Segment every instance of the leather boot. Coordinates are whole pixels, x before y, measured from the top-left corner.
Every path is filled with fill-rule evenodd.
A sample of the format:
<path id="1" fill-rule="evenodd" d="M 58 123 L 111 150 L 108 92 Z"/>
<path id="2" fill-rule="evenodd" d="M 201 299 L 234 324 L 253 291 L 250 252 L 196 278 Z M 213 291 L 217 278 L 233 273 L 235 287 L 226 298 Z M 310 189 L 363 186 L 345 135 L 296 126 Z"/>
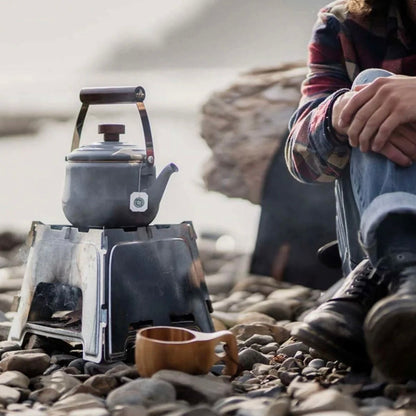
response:
<path id="1" fill-rule="evenodd" d="M 389 288 L 390 295 L 376 303 L 369 312 L 365 321 L 364 329 L 368 352 L 373 364 L 380 374 L 390 381 L 400 382 L 416 377 L 416 254 L 407 252 L 398 254 L 387 259 L 387 263 L 378 268 L 382 274 L 384 269 L 388 269 L 384 273 L 388 274 L 390 283 Z"/>
<path id="2" fill-rule="evenodd" d="M 368 260 L 363 260 L 346 278 L 344 283 L 331 299 L 322 304 L 306 316 L 303 322 L 292 331 L 292 335 L 317 351 L 328 359 L 341 361 L 353 367 L 358 367 L 362 370 L 371 366 L 366 351 L 363 330 L 363 323 L 368 310 L 387 293 L 387 289 L 379 275 L 375 273 Z"/>

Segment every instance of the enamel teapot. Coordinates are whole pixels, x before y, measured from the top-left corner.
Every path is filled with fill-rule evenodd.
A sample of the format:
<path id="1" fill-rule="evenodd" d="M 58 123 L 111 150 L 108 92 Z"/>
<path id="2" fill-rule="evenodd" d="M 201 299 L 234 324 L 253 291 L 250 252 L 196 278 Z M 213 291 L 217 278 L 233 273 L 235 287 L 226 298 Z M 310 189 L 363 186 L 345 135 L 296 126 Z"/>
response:
<path id="1" fill-rule="evenodd" d="M 80 228 L 101 227 L 114 228 L 118 227 L 127 228 L 147 225 L 156 217 L 161 199 L 171 174 L 178 170 L 174 163 L 167 165 L 157 177 L 154 162 L 153 144 L 150 126 L 144 105 L 145 91 L 140 87 L 113 87 L 85 88 L 80 91 L 81 108 L 76 122 L 70 154 L 66 156 L 66 173 L 62 203 L 65 216 L 72 225 Z M 96 104 L 119 104 L 121 103 L 135 103 L 139 111 L 145 138 L 145 149 L 120 141 L 120 135 L 125 133 L 125 126 L 121 124 L 103 124 L 98 126 L 98 132 L 103 134 L 103 140 L 79 147 L 81 133 L 89 105 Z"/>

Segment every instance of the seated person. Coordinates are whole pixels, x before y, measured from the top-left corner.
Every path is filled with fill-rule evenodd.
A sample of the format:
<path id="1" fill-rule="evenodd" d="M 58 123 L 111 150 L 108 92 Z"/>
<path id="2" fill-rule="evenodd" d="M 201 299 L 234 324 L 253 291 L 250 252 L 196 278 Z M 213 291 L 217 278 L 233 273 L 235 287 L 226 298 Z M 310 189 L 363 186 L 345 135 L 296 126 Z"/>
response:
<path id="1" fill-rule="evenodd" d="M 302 97 L 298 108 L 290 120 L 290 132 L 285 150 L 289 171 L 298 180 L 307 183 L 335 181 L 337 233 L 344 274 L 348 275 L 344 284 L 333 297 L 308 315 L 292 334 L 330 359 L 338 359 L 353 366 L 363 367 L 369 364 L 367 352 L 372 363 L 386 379 L 402 380 L 416 376 L 416 230 L 416 101 L 416 2 L 409 0 L 336 0 L 320 11 L 309 48 L 308 75 L 302 85 Z"/>

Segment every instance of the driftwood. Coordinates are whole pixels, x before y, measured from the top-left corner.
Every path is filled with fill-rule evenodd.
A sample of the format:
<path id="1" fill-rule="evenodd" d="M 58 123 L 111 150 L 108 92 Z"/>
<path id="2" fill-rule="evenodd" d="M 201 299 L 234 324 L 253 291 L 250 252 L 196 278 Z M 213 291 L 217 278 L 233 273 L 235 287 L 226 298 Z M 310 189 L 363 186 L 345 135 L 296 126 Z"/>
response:
<path id="1" fill-rule="evenodd" d="M 228 196 L 247 199 L 253 203 L 260 204 L 261 192 L 266 172 L 273 156 L 286 137 L 288 120 L 298 104 L 300 96 L 300 85 L 306 74 L 305 63 L 292 63 L 272 68 L 258 69 L 242 74 L 233 85 L 224 91 L 215 92 L 202 108 L 201 135 L 212 151 L 212 156 L 204 168 L 203 177 L 207 189 L 222 193 Z"/>

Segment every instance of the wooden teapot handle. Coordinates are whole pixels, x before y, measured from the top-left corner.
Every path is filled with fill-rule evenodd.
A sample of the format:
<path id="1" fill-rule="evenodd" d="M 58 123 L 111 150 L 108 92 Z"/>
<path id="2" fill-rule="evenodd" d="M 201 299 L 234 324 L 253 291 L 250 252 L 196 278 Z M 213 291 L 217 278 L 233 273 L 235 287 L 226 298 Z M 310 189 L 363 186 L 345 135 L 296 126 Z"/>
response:
<path id="1" fill-rule="evenodd" d="M 141 119 L 144 134 L 146 150 L 146 162 L 152 165 L 154 164 L 154 158 L 153 143 L 150 125 L 145 107 L 143 102 L 145 97 L 145 90 L 140 86 L 135 87 L 105 87 L 83 88 L 80 93 L 80 99 L 82 103 L 80 111 L 77 118 L 72 140 L 71 151 L 79 147 L 80 139 L 82 130 L 89 105 L 94 104 L 112 104 L 135 103 L 138 109 Z"/>
<path id="2" fill-rule="evenodd" d="M 82 103 L 90 105 L 93 104 L 115 104 L 130 103 L 143 102 L 145 98 L 145 91 L 142 86 L 132 87 L 95 87 L 83 88 L 80 92 L 80 99 Z"/>

